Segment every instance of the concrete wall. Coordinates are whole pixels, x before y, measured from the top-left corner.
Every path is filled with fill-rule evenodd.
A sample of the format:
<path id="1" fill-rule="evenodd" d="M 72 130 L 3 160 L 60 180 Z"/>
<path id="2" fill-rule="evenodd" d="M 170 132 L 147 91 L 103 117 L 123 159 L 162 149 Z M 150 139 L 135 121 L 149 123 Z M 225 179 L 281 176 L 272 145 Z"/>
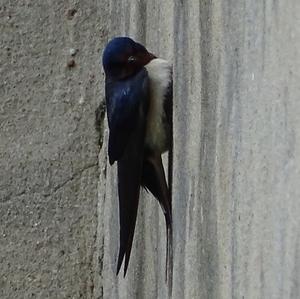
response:
<path id="1" fill-rule="evenodd" d="M 165 229 L 161 212 L 155 201 L 147 193 L 142 195 L 131 259 L 126 279 L 115 276 L 118 241 L 118 210 L 116 188 L 116 169 L 107 165 L 106 156 L 107 134 L 106 120 L 99 121 L 103 136 L 99 139 L 94 127 L 94 111 L 103 98 L 103 75 L 98 63 L 105 42 L 114 35 L 130 35 L 145 44 L 153 52 L 174 62 L 174 154 L 173 177 L 174 259 L 172 298 L 300 298 L 300 292 L 300 79 L 300 4 L 299 0 L 227 1 L 92 0 L 88 2 L 79 1 L 53 1 L 42 4 L 29 1 L 12 1 L 1 5 L 1 46 L 0 161 L 0 260 L 0 298 L 168 298 L 168 289 L 164 281 Z M 68 67 L 70 47 L 79 50 L 75 57 L 75 67 Z"/>
<path id="2" fill-rule="evenodd" d="M 16 1 L 0 1 L 0 78 L 0 269 L 0 298 L 95 298 L 94 293 L 95 289 L 94 274 L 99 272 L 99 265 L 97 261 L 96 236 L 98 218 L 97 213 L 98 156 L 99 150 L 97 133 L 94 128 L 94 112 L 102 97 L 102 75 L 98 64 L 107 30 L 101 26 L 106 23 L 105 6 L 101 1 L 89 1 L 85 4 L 68 1 Z M 74 58 L 76 63 L 75 67 L 68 67 L 67 63 L 71 59 L 70 48 L 79 49 Z"/>

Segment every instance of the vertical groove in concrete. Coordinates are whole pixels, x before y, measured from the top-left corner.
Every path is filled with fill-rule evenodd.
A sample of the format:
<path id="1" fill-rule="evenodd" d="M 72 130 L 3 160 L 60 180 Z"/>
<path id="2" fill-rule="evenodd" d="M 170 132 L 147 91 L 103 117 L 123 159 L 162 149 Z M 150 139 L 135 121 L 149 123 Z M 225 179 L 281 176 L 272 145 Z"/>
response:
<path id="1" fill-rule="evenodd" d="M 299 291 L 299 266 L 297 238 L 299 234 L 298 205 L 299 192 L 294 182 L 299 176 L 299 160 L 295 154 L 300 149 L 296 139 L 299 134 L 299 89 L 295 83 L 299 78 L 299 18 L 292 17 L 299 8 L 295 0 L 285 6 L 281 1 L 238 3 L 231 1 L 175 1 L 172 13 L 166 8 L 166 15 L 161 18 L 161 5 L 155 1 L 147 6 L 145 18 L 140 23 L 130 15 L 129 33 L 144 42 L 144 35 L 137 34 L 146 19 L 146 45 L 155 53 L 168 53 L 167 57 L 173 57 L 174 69 L 174 177 L 173 181 L 174 243 L 174 257 L 173 298 L 296 298 Z M 145 203 L 142 197 L 139 218 L 140 225 L 135 241 L 134 257 L 131 261 L 129 276 L 126 280 L 118 277 L 118 283 L 111 286 L 110 292 L 104 292 L 104 297 L 109 298 L 113 289 L 117 290 L 119 298 L 166 298 L 165 286 L 156 267 L 152 269 L 149 257 L 153 258 L 152 236 L 147 229 L 147 216 L 155 206 Z M 160 251 L 156 252 L 162 262 L 163 246 L 159 246 Z M 173 27 L 161 27 L 162 22 Z M 156 237 L 163 238 L 163 234 L 157 233 Z M 285 42 L 289 37 L 294 43 Z"/>
<path id="2" fill-rule="evenodd" d="M 146 1 L 97 0 L 84 3 L 78 1 L 42 3 L 15 1 L 0 4 L 1 48 L 0 117 L 0 262 L 0 298 L 167 298 L 167 288 L 164 281 L 165 253 L 165 227 L 161 211 L 152 196 L 142 193 L 132 254 L 126 279 L 115 276 L 119 232 L 116 169 L 106 164 L 107 124 L 102 113 L 100 142 L 94 127 L 94 110 L 104 100 L 103 75 L 99 63 L 104 44 L 113 36 L 128 35 L 145 44 L 150 51 L 174 62 L 174 160 L 173 171 L 174 265 L 172 298 L 298 298 L 300 291 L 300 207 L 299 203 L 300 141 L 300 1 L 271 0 L 238 2 L 230 0 Z M 71 48 L 75 50 L 75 67 L 69 66 Z"/>

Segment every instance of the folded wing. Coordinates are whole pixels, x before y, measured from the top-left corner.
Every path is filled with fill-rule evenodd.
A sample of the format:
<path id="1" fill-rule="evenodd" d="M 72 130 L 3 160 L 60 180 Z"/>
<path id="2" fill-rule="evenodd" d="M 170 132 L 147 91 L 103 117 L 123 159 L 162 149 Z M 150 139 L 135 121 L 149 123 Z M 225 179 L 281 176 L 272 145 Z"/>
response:
<path id="1" fill-rule="evenodd" d="M 142 69 L 139 73 L 128 79 L 115 82 L 106 82 L 106 99 L 110 132 L 109 135 L 109 146 L 108 150 L 110 165 L 117 161 L 118 163 L 118 182 L 119 204 L 120 234 L 120 245 L 117 269 L 118 274 L 125 255 L 124 277 L 128 266 L 134 233 L 137 213 L 144 155 L 144 144 L 147 112 L 149 99 L 149 80 L 146 70 Z"/>

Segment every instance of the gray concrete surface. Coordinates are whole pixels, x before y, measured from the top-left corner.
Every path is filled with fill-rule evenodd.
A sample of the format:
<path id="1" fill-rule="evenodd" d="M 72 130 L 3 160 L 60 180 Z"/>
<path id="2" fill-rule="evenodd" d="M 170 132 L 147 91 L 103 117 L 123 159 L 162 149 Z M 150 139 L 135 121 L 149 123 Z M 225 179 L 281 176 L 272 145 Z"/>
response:
<path id="1" fill-rule="evenodd" d="M 94 275 L 100 273 L 96 247 L 97 213 L 98 155 L 99 151 L 97 134 L 94 128 L 94 112 L 102 97 L 102 76 L 98 63 L 102 48 L 106 38 L 106 19 L 104 2 L 96 1 L 82 3 L 71 1 L 1 1 L 0 10 L 0 62 L 0 219 L 0 299 L 33 298 L 94 298 L 95 284 Z M 68 68 L 67 63 L 71 58 L 69 52 L 71 48 L 79 49 L 74 58 L 76 63 L 75 67 Z"/>
<path id="2" fill-rule="evenodd" d="M 300 5 L 298 0 L 288 1 L 173 1 L 130 2 L 122 1 L 115 5 L 123 12 L 118 19 L 112 19 L 110 35 L 128 34 L 147 44 L 148 48 L 166 58 L 173 58 L 174 66 L 174 170 L 173 198 L 174 228 L 174 269 L 172 298 L 300 298 L 300 292 L 300 190 L 299 186 L 300 174 L 299 144 L 300 126 Z M 118 221 L 115 212 L 117 208 L 115 169 L 108 167 L 105 200 L 100 197 L 101 202 L 105 207 L 103 289 L 104 298 L 167 298 L 167 288 L 163 278 L 164 270 L 164 225 L 157 204 L 147 196 L 143 197 L 138 220 L 138 228 L 127 279 L 114 276 L 117 253 L 117 237 Z M 103 155 L 100 161 L 106 163 Z"/>
<path id="3" fill-rule="evenodd" d="M 299 143 L 300 131 L 300 35 L 300 1 L 218 1 L 212 2 L 202 0 L 198 6 L 192 1 L 183 5 L 179 4 L 175 7 L 176 17 L 179 22 L 175 24 L 177 34 L 174 53 L 178 54 L 175 59 L 175 107 L 174 176 L 175 260 L 173 298 L 299 298 L 300 286 L 300 246 L 299 242 L 300 232 Z"/>
<path id="4" fill-rule="evenodd" d="M 118 247 L 118 210 L 116 188 L 116 169 L 107 165 L 106 155 L 107 135 L 106 119 L 100 126 L 104 131 L 98 147 L 98 135 L 94 129 L 94 111 L 103 98 L 103 77 L 98 64 L 103 45 L 112 36 L 127 34 L 144 43 L 154 53 L 174 62 L 174 155 L 173 176 L 174 262 L 172 299 L 188 298 L 300 298 L 300 292 L 300 84 L 300 4 L 299 0 L 225 1 L 94 0 L 89 2 L 69 1 L 34 2 L 11 1 L 1 4 L 0 81 L 0 262 L 0 298 L 168 298 L 168 290 L 164 281 L 165 229 L 161 211 L 150 195 L 142 194 L 131 260 L 126 278 L 115 276 Z M 74 58 L 76 67 L 67 67 L 71 48 L 79 49 Z"/>

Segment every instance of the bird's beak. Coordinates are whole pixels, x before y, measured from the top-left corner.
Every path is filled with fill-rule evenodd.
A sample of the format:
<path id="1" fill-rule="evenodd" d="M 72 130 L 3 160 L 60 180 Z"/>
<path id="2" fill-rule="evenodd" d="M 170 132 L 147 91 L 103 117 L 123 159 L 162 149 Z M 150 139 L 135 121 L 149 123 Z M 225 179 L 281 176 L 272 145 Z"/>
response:
<path id="1" fill-rule="evenodd" d="M 130 56 L 127 61 L 128 61 L 129 64 L 135 66 L 135 67 L 142 66 L 143 66 L 149 63 L 151 60 L 156 58 L 157 57 L 153 54 L 149 52 L 145 53 L 140 53 L 135 56 Z"/>
<path id="2" fill-rule="evenodd" d="M 138 59 L 141 65 L 145 65 L 149 63 L 151 60 L 156 58 L 157 57 L 153 54 L 149 52 L 145 53 L 143 53 L 142 56 L 139 56 Z"/>
<path id="3" fill-rule="evenodd" d="M 157 58 L 155 55 L 149 52 L 148 51 L 149 56 L 149 60 L 151 60 Z"/>

